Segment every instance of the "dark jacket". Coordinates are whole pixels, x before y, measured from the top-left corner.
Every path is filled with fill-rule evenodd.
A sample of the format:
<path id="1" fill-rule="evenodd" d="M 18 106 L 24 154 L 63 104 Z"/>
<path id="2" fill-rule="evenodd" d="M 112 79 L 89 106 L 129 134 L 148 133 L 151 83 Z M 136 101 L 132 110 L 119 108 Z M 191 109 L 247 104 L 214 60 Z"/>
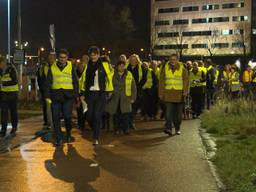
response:
<path id="1" fill-rule="evenodd" d="M 3 83 L 2 81 L 2 85 L 9 86 L 15 85 L 18 84 L 17 70 L 16 69 L 13 65 L 8 66 L 5 70 L 0 70 L 0 76 L 4 76 L 2 75 L 9 73 L 11 78 L 11 81 L 10 81 Z M 2 92 L 1 90 L 1 101 L 17 100 L 18 98 L 18 92 Z"/>
<path id="2" fill-rule="evenodd" d="M 100 59 L 96 62 L 98 63 L 93 64 L 91 60 L 89 62 L 87 67 L 85 83 L 85 92 L 82 92 L 82 95 L 88 94 L 90 90 L 90 87 L 94 85 L 94 81 L 95 73 L 98 69 L 98 77 L 99 87 L 101 92 L 105 92 L 106 84 L 106 79 L 107 75 L 103 66 L 102 60 Z"/>
<path id="3" fill-rule="evenodd" d="M 206 89 L 215 89 L 214 80 L 215 82 L 215 69 L 212 67 L 211 69 L 207 71 L 206 78 Z"/>
<path id="4" fill-rule="evenodd" d="M 51 98 L 52 101 L 63 101 L 67 99 L 73 99 L 77 97 L 78 97 L 79 88 L 78 79 L 74 65 L 72 68 L 73 90 L 66 90 L 62 89 L 56 90 L 51 89 L 51 88 L 53 81 L 53 77 L 51 69 L 48 71 L 48 76 L 47 74 L 46 82 L 44 85 L 44 89 L 45 97 L 47 98 Z M 62 70 L 66 67 L 61 67 L 57 62 L 57 66 L 58 66 L 60 70 Z"/>
<path id="5" fill-rule="evenodd" d="M 38 69 L 36 74 L 37 76 L 37 81 L 39 88 L 39 89 L 41 93 L 42 95 L 43 93 L 47 77 L 47 74 L 45 74 L 45 67 L 48 67 L 48 63 L 43 63 Z"/>
<path id="6" fill-rule="evenodd" d="M 137 89 L 140 90 L 141 90 L 147 79 L 147 75 L 146 70 L 143 66 L 142 69 L 142 78 L 139 82 L 139 67 L 138 65 L 134 68 L 133 69 L 130 63 L 127 68 L 127 70 L 131 72 L 133 76 L 136 83 Z"/>
<path id="7" fill-rule="evenodd" d="M 136 100 L 136 92 L 137 92 L 135 80 L 133 79 L 132 83 L 132 87 L 131 91 L 132 95 L 130 96 L 126 96 L 125 87 L 125 81 L 127 74 L 127 72 L 125 72 L 123 76 L 120 76 L 116 70 L 113 77 L 113 81 L 114 91 L 110 100 L 107 104 L 106 107 L 106 112 L 107 112 L 113 115 L 113 114 L 117 113 L 118 107 L 120 101 L 120 105 L 121 113 L 130 113 L 132 110 L 132 104 L 131 102 Z"/>

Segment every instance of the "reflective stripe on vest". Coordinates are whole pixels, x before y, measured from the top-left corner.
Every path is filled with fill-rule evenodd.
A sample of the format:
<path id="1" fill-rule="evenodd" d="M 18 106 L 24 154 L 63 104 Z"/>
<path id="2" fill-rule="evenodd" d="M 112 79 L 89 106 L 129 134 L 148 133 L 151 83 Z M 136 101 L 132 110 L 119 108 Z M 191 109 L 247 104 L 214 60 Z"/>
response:
<path id="1" fill-rule="evenodd" d="M 190 86 L 193 87 L 205 86 L 206 84 L 206 82 L 200 82 L 196 83 L 194 82 L 195 80 L 200 81 L 202 77 L 202 73 L 204 73 L 202 69 L 200 68 L 198 68 L 198 70 L 196 74 L 193 73 L 193 70 L 190 71 L 190 76 L 189 74 L 190 78 Z"/>
<path id="2" fill-rule="evenodd" d="M 230 73 L 230 78 L 232 86 L 233 85 L 239 85 L 240 83 L 240 82 L 237 78 L 237 72 L 233 73 Z M 239 76 L 239 75 L 238 74 L 238 76 Z"/>
<path id="3" fill-rule="evenodd" d="M 57 65 L 57 63 L 54 63 L 51 67 L 52 74 L 53 78 L 52 89 L 56 89 L 55 90 L 59 89 L 63 89 L 72 90 L 73 88 L 72 70 L 72 63 L 69 61 L 67 61 L 67 64 L 63 70 L 61 71 Z"/>
<path id="4" fill-rule="evenodd" d="M 133 77 L 131 72 L 127 71 L 127 74 L 125 80 L 125 92 L 126 96 L 130 97 L 132 94 L 132 83 Z"/>
<path id="5" fill-rule="evenodd" d="M 168 62 L 165 66 L 165 89 L 168 90 L 183 90 L 183 80 L 182 76 L 183 72 L 183 68 L 181 64 L 180 65 L 179 70 L 175 70 L 173 74 L 172 70 L 170 68 Z"/>
<path id="6" fill-rule="evenodd" d="M 19 87 L 18 84 L 7 86 L 6 86 L 2 84 L 1 89 L 1 91 L 6 92 L 17 92 L 19 91 Z M 7 74 L 4 74 L 1 78 L 2 83 L 6 83 L 12 81 L 11 76 L 10 78 L 10 73 L 5 73 Z"/>
<path id="7" fill-rule="evenodd" d="M 143 87 L 143 89 L 148 89 L 152 88 L 153 84 L 152 73 L 153 70 L 149 68 L 147 71 L 147 79 Z"/>

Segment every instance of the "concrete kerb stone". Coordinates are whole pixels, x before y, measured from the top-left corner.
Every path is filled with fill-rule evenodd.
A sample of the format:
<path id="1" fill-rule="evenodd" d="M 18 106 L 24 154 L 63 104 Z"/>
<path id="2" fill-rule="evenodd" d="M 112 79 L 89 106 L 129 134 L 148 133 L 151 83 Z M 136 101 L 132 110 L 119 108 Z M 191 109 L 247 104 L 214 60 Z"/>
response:
<path id="1" fill-rule="evenodd" d="M 212 173 L 216 181 L 216 183 L 220 191 L 226 191 L 226 187 L 225 186 L 221 180 L 219 175 L 217 171 L 217 169 L 213 162 L 211 161 L 216 154 L 217 149 L 216 140 L 216 139 L 212 137 L 209 133 L 206 132 L 206 130 L 199 127 L 199 133 L 202 139 L 203 144 L 205 147 L 205 151 L 207 159 L 208 162 Z"/>

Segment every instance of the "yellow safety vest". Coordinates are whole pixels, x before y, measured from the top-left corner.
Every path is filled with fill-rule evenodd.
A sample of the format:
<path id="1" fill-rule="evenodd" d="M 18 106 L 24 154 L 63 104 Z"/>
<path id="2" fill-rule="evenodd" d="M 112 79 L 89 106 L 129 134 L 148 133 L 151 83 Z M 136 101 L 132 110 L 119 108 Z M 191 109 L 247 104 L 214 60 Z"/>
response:
<path id="1" fill-rule="evenodd" d="M 142 79 L 143 74 L 142 69 L 142 64 L 140 63 L 139 62 L 138 67 L 139 71 L 138 69 L 139 77 L 139 83 Z M 126 68 L 128 68 L 129 64 L 130 63 L 126 63 Z"/>
<path id="2" fill-rule="evenodd" d="M 218 82 L 219 74 L 219 70 L 215 69 L 215 78 L 214 83 L 217 84 Z"/>
<path id="3" fill-rule="evenodd" d="M 247 69 L 245 72 L 244 70 L 243 77 L 243 83 L 251 83 L 252 79 L 252 71 L 249 72 Z"/>
<path id="4" fill-rule="evenodd" d="M 127 71 L 127 74 L 125 80 L 125 92 L 126 96 L 130 97 L 132 94 L 132 85 L 133 77 L 131 72 Z"/>
<path id="5" fill-rule="evenodd" d="M 200 81 L 202 77 L 202 73 L 204 73 L 202 69 L 200 68 L 198 68 L 198 70 L 196 74 L 194 74 L 192 68 L 190 71 L 190 76 L 189 74 L 190 80 L 190 87 L 194 87 L 205 86 L 206 84 L 206 82 L 202 82 L 194 83 L 194 80 L 196 80 Z"/>
<path id="6" fill-rule="evenodd" d="M 175 70 L 174 73 L 172 71 L 169 66 L 169 64 L 168 62 L 165 66 L 165 89 L 168 90 L 183 90 L 183 77 L 182 79 L 183 71 L 183 66 L 180 64 L 179 70 Z"/>
<path id="7" fill-rule="evenodd" d="M 148 89 L 152 88 L 153 84 L 152 72 L 153 70 L 149 68 L 147 71 L 147 79 L 143 87 L 143 89 Z"/>
<path id="8" fill-rule="evenodd" d="M 102 62 L 104 70 L 105 70 L 107 76 L 106 79 L 105 91 L 110 92 L 114 90 L 113 84 L 112 80 L 113 80 L 114 71 L 110 69 L 109 63 L 107 62 Z M 80 85 L 81 83 L 80 91 L 85 91 L 86 76 L 86 72 L 88 67 L 87 66 L 84 70 L 83 74 L 83 78 L 81 80 Z"/>
<path id="9" fill-rule="evenodd" d="M 19 91 L 19 87 L 18 84 L 8 86 L 4 86 L 2 83 L 1 90 L 3 92 L 17 92 Z M 1 75 L 1 82 L 4 83 L 2 82 L 7 82 L 12 81 L 11 76 L 10 78 L 10 73 L 6 73 L 5 75 L 4 73 L 2 77 Z"/>
<path id="10" fill-rule="evenodd" d="M 158 80 L 160 79 L 160 68 L 158 66 L 154 72 Z"/>
<path id="11" fill-rule="evenodd" d="M 223 71 L 223 77 L 226 79 L 230 78 L 229 77 L 229 73 L 228 73 L 225 71 Z"/>
<path id="12" fill-rule="evenodd" d="M 206 74 L 207 72 L 207 68 L 205 67 L 197 67 L 200 69 Z"/>
<path id="13" fill-rule="evenodd" d="M 87 65 L 85 65 L 83 72 L 78 80 L 79 82 L 79 94 L 81 91 L 82 90 L 86 89 L 84 88 L 85 86 L 85 82 L 87 67 Z"/>
<path id="14" fill-rule="evenodd" d="M 45 77 L 47 77 L 49 69 L 49 66 L 47 65 L 42 65 L 39 70 L 39 71 L 40 76 L 41 78 L 44 73 Z"/>
<path id="15" fill-rule="evenodd" d="M 237 72 L 233 72 L 235 73 L 230 73 L 231 86 L 232 85 L 239 85 L 240 83 L 239 79 L 236 78 L 237 74 Z"/>
<path id="16" fill-rule="evenodd" d="M 51 67 L 51 70 L 53 78 L 52 86 L 51 88 L 55 90 L 62 89 L 68 90 L 72 90 L 73 88 L 72 70 L 72 63 L 69 61 L 67 61 L 67 64 L 63 70 L 61 71 L 57 65 L 56 61 Z"/>

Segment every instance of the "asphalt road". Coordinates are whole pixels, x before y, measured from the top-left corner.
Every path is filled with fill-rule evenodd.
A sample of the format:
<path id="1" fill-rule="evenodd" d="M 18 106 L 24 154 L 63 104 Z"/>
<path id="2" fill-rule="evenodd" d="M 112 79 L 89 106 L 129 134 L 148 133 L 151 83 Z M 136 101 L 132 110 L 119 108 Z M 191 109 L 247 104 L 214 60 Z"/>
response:
<path id="1" fill-rule="evenodd" d="M 207 162 L 198 130 L 199 121 L 196 120 L 192 121 L 184 121 L 181 136 L 169 137 L 162 133 L 163 122 L 159 122 L 137 123 L 138 130 L 133 132 L 130 136 L 114 136 L 110 133 L 102 133 L 101 146 L 93 147 L 90 140 L 91 131 L 82 134 L 77 130 L 72 131 L 76 141 L 70 145 L 65 144 L 62 148 L 55 149 L 51 143 L 46 142 L 39 138 L 20 147 L 9 153 L 0 155 L 0 192 L 110 192 L 217 192 L 217 187 Z"/>

